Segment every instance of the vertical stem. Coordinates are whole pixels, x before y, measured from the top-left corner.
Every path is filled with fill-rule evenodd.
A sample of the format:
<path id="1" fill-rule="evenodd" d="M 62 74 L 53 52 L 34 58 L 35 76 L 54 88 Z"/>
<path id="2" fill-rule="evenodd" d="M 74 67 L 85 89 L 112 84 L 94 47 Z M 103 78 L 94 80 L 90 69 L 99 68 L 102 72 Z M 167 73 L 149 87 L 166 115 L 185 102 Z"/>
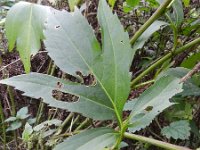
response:
<path id="1" fill-rule="evenodd" d="M 55 135 L 59 135 L 63 130 L 66 125 L 71 119 L 74 115 L 75 114 L 71 112 L 68 116 L 64 121 L 58 130 L 55 134 Z"/>
<path id="2" fill-rule="evenodd" d="M 7 90 L 10 98 L 11 104 L 11 114 L 14 118 L 16 114 L 16 112 L 15 108 L 16 108 L 14 97 L 14 95 L 12 89 L 10 86 L 7 86 Z M 17 131 L 14 131 L 14 137 L 16 145 L 16 149 L 18 149 L 18 144 L 17 135 Z"/>
<path id="3" fill-rule="evenodd" d="M 172 1 L 173 0 L 165 0 L 165 2 L 161 5 L 160 6 L 156 11 L 147 21 L 135 34 L 132 38 L 131 37 L 130 43 L 133 45 L 144 31 L 156 20 L 161 16 L 168 6 Z"/>
<path id="4" fill-rule="evenodd" d="M 6 150 L 6 128 L 4 122 L 5 118 L 4 117 L 3 109 L 1 101 L 0 102 L 0 117 L 2 124 L 3 140 L 3 150 Z"/>
<path id="5" fill-rule="evenodd" d="M 85 126 L 90 120 L 91 119 L 87 118 L 73 131 L 76 132 Z"/>
<path id="6" fill-rule="evenodd" d="M 45 104 L 41 101 L 39 105 L 39 109 L 36 116 L 37 116 L 36 119 L 36 124 L 35 122 L 36 126 L 39 122 L 42 115 L 42 114 Z M 48 67 L 47 74 L 53 75 L 56 67 L 54 63 L 53 65 L 53 61 L 51 59 Z"/>
<path id="7" fill-rule="evenodd" d="M 15 104 L 14 95 L 11 87 L 9 86 L 7 86 L 7 89 L 11 103 L 11 115 L 14 116 L 16 115 L 16 109 L 15 111 L 16 105 Z"/>

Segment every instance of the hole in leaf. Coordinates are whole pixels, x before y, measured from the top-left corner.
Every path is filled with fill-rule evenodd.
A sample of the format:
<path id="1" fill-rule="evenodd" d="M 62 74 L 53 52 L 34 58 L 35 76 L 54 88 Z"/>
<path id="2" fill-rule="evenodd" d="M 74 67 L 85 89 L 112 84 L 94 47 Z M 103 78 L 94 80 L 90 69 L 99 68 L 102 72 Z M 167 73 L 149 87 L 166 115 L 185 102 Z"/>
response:
<path id="1" fill-rule="evenodd" d="M 90 74 L 86 76 L 85 76 L 79 71 L 78 71 L 75 73 L 83 79 L 84 86 L 85 85 L 92 85 L 92 86 L 96 85 L 96 80 L 94 76 L 95 75 Z"/>
<path id="2" fill-rule="evenodd" d="M 71 94 L 62 92 L 58 90 L 53 90 L 52 93 L 53 98 L 57 99 L 56 100 L 68 102 L 78 102 L 79 99 L 80 98 Z"/>
<path id="3" fill-rule="evenodd" d="M 153 107 L 154 106 L 148 106 L 143 110 L 146 110 L 148 112 L 152 111 Z"/>
<path id="4" fill-rule="evenodd" d="M 56 29 L 60 28 L 60 25 L 56 25 L 55 28 Z"/>
<path id="5" fill-rule="evenodd" d="M 119 41 L 122 43 L 123 43 L 123 40 Z"/>

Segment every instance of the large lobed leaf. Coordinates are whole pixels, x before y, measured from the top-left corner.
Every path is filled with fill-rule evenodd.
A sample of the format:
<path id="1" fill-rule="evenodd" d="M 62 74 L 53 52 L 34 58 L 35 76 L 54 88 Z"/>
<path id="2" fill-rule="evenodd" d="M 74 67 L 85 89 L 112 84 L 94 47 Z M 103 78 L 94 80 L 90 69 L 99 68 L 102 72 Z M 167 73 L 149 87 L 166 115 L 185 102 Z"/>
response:
<path id="1" fill-rule="evenodd" d="M 130 91 L 130 78 L 129 69 L 134 52 L 130 47 L 128 34 L 124 32 L 123 26 L 120 23 L 116 15 L 113 15 L 105 0 L 101 0 L 99 3 L 98 14 L 98 19 L 100 23 L 102 32 L 102 51 L 97 40 L 96 39 L 92 29 L 86 20 L 77 9 L 72 13 L 65 11 L 58 11 L 53 9 L 46 22 L 46 29 L 44 33 L 46 39 L 44 42 L 49 55 L 55 62 L 58 67 L 64 71 L 72 75 L 76 75 L 76 72 L 79 71 L 86 75 L 92 73 L 95 77 L 97 81 L 96 85 L 91 87 L 69 83 L 59 79 L 45 75 L 34 73 L 15 77 L 1 81 L 0 83 L 7 84 L 15 87 L 20 90 L 25 91 L 24 95 L 36 98 L 43 98 L 45 102 L 51 106 L 71 110 L 69 111 L 79 112 L 86 116 L 96 119 L 104 120 L 107 119 L 112 119 L 116 117 L 119 122 L 121 121 L 123 107 Z M 52 95 L 52 91 L 55 90 L 58 82 L 64 85 L 63 87 L 58 90 L 75 95 L 79 97 L 79 101 L 74 103 L 63 102 L 55 100 Z"/>
<path id="2" fill-rule="evenodd" d="M 97 87 L 101 89 L 104 94 L 107 98 L 103 101 L 110 101 L 114 110 L 115 110 L 118 120 L 121 116 L 124 104 L 128 96 L 130 89 L 130 78 L 129 69 L 134 52 L 130 47 L 128 34 L 124 32 L 123 26 L 120 23 L 116 15 L 113 15 L 110 9 L 105 0 L 101 0 L 99 3 L 98 14 L 98 19 L 101 27 L 102 35 L 102 51 L 99 44 L 96 39 L 91 27 L 89 25 L 85 18 L 81 14 L 78 9 L 74 11 L 76 12 L 71 13 L 64 11 L 59 11 L 53 10 L 53 15 L 47 20 L 47 24 L 45 34 L 46 37 L 45 44 L 50 56 L 61 69 L 66 72 L 72 75 L 76 75 L 76 71 L 80 71 L 84 74 L 92 73 L 95 77 L 97 81 Z"/>
<path id="3" fill-rule="evenodd" d="M 182 90 L 182 84 L 178 83 L 181 81 L 178 78 L 170 76 L 166 76 L 168 77 L 164 77 L 157 81 L 154 85 L 149 88 L 144 92 L 142 94 L 138 99 L 134 100 L 131 101 L 127 103 L 125 109 L 128 110 L 132 110 L 130 120 L 131 124 L 129 128 L 129 131 L 134 132 L 146 127 L 147 126 L 151 123 L 154 118 L 165 109 L 174 104 L 168 100 L 176 94 L 181 92 Z"/>
<path id="4" fill-rule="evenodd" d="M 18 52 L 19 50 L 20 57 L 24 65 L 24 66 L 26 73 L 30 72 L 30 65 L 31 67 L 30 61 L 30 57 L 31 55 L 35 55 L 39 50 L 41 46 L 40 40 L 43 40 L 44 36 L 43 35 L 43 30 L 44 24 L 48 11 L 49 8 L 44 6 L 29 3 L 25 2 L 19 2 L 12 7 L 8 13 L 6 18 L 6 22 L 5 26 L 6 30 L 6 35 L 8 39 L 9 45 L 9 51 L 13 50 L 16 41 L 16 45 Z"/>
<path id="5" fill-rule="evenodd" d="M 119 138 L 119 133 L 109 128 L 95 128 L 97 129 L 93 129 L 85 131 L 77 135 L 71 137 L 67 139 L 63 142 L 57 145 L 54 149 L 55 150 L 88 150 L 92 149 L 99 150 L 103 150 L 104 148 L 113 146 L 118 138 Z"/>

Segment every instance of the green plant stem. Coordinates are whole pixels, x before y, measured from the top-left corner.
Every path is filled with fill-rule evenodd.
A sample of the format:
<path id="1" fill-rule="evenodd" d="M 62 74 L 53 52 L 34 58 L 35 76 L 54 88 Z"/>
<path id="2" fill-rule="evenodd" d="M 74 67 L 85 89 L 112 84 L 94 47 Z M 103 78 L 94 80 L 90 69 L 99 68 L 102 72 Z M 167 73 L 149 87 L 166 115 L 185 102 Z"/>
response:
<path id="1" fill-rule="evenodd" d="M 131 87 L 133 88 L 136 83 L 138 82 L 146 75 L 157 67 L 164 63 L 165 61 L 169 59 L 174 55 L 176 55 L 194 46 L 199 43 L 200 43 L 200 37 L 194 40 L 179 48 L 175 51 L 173 53 L 171 52 L 167 54 L 160 59 L 149 67 L 138 76 L 134 79 L 131 82 Z"/>
<path id="2" fill-rule="evenodd" d="M 45 104 L 41 101 L 39 105 L 39 107 L 36 117 L 36 121 L 35 125 L 37 125 L 39 122 L 42 115 L 42 113 L 44 109 Z M 56 67 L 54 63 L 53 65 L 53 61 L 51 59 L 48 67 L 47 74 L 53 75 Z"/>
<path id="3" fill-rule="evenodd" d="M 6 150 L 6 129 L 4 121 L 5 120 L 4 116 L 3 109 L 1 101 L 0 102 L 0 117 L 2 124 L 2 129 L 3 135 L 2 133 L 3 137 L 3 150 Z"/>
<path id="4" fill-rule="evenodd" d="M 132 46 L 142 34 L 151 24 L 161 16 L 168 6 L 172 1 L 173 0 L 165 0 L 165 2 L 161 5 L 159 7 L 155 12 L 147 21 L 134 35 L 131 39 L 130 42 Z"/>
<path id="5" fill-rule="evenodd" d="M 150 80 L 136 85 L 135 84 L 134 88 L 139 88 L 144 86 L 148 84 L 151 84 L 155 82 L 155 80 Z"/>
<path id="6" fill-rule="evenodd" d="M 10 98 L 11 104 L 11 114 L 14 118 L 16 115 L 16 109 L 15 111 L 16 105 L 15 104 L 14 95 L 11 87 L 9 86 L 7 86 L 7 90 Z M 18 148 L 18 144 L 17 135 L 17 131 L 14 131 L 14 137 L 17 150 Z"/>
<path id="7" fill-rule="evenodd" d="M 44 107 L 44 103 L 42 102 L 40 102 L 38 111 L 36 117 L 37 115 L 35 125 L 39 124 L 41 116 L 42 116 L 42 114 Z"/>
<path id="8" fill-rule="evenodd" d="M 125 132 L 124 135 L 124 137 L 129 139 L 141 141 L 142 142 L 151 144 L 156 146 L 162 148 L 170 150 L 191 150 L 191 149 L 184 147 L 178 146 L 165 142 L 157 140 L 150 138 L 145 137 L 143 136 L 132 134 Z"/>
<path id="9" fill-rule="evenodd" d="M 60 135 L 58 134 L 62 133 L 63 130 L 66 125 L 71 119 L 74 115 L 75 114 L 71 112 L 64 121 L 58 130 L 55 134 L 56 135 Z"/>
<path id="10" fill-rule="evenodd" d="M 74 131 L 75 132 L 76 132 L 83 128 L 86 124 L 90 122 L 90 120 L 91 119 L 87 118 L 82 122 L 81 123 Z"/>
<path id="11" fill-rule="evenodd" d="M 16 109 L 15 111 L 16 105 L 15 104 L 14 95 L 11 87 L 9 86 L 7 86 L 7 89 L 11 103 L 11 115 L 14 116 L 16 115 Z"/>

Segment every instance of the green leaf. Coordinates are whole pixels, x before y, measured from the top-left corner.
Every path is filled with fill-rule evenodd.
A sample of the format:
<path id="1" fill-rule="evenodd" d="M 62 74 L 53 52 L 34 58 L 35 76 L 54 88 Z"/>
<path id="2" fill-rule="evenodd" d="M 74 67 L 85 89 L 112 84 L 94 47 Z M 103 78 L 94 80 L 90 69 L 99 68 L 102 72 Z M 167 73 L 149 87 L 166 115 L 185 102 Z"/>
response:
<path id="1" fill-rule="evenodd" d="M 92 88 L 102 92 L 104 96 L 104 100 L 107 106 L 114 110 L 117 115 L 118 121 L 121 116 L 124 104 L 128 96 L 130 89 L 130 79 L 129 68 L 135 51 L 131 50 L 128 34 L 124 32 L 123 26 L 120 23 L 116 15 L 113 15 L 109 7 L 104 0 L 99 1 L 98 15 L 98 19 L 100 23 L 102 34 L 103 43 L 101 52 L 100 47 L 91 28 L 85 18 L 81 14 L 77 9 L 74 13 L 69 13 L 65 11 L 54 11 L 54 17 L 48 22 L 47 20 L 47 27 L 45 33 L 46 39 L 45 44 L 50 56 L 61 69 L 66 72 L 72 75 L 76 75 L 76 71 L 80 71 L 84 74 L 92 73 L 95 77 L 97 81 L 97 87 Z M 59 48 L 59 54 L 57 51 Z"/>
<path id="2" fill-rule="evenodd" d="M 117 0 L 108 0 L 108 3 L 111 5 L 112 9 L 113 9 Z"/>
<path id="3" fill-rule="evenodd" d="M 114 110 L 109 100 L 98 85 L 90 87 L 86 87 L 86 86 L 70 82 L 65 81 L 54 77 L 37 73 L 32 73 L 24 75 L 23 75 L 12 77 L 12 78 L 0 81 L 0 83 L 7 84 L 13 86 L 14 86 L 18 89 L 25 92 L 23 95 L 29 96 L 37 99 L 42 98 L 44 102 L 48 104 L 53 107 L 64 109 L 68 109 L 69 111 L 82 113 L 84 115 L 91 118 L 102 120 L 110 119 L 114 119 L 115 117 Z M 52 92 L 53 90 L 57 90 L 75 95 L 79 97 L 79 100 L 76 102 L 65 102 L 59 101 L 53 98 L 52 96 Z M 59 83 L 63 84 L 63 88 L 57 88 L 57 83 Z"/>
<path id="4" fill-rule="evenodd" d="M 42 138 L 45 138 L 51 135 L 57 131 L 56 129 L 50 129 L 46 131 L 41 133 L 42 134 Z"/>
<path id="5" fill-rule="evenodd" d="M 162 21 L 158 21 L 158 20 L 154 22 L 143 32 L 143 33 L 138 39 L 135 43 L 133 49 L 137 49 L 135 50 L 142 48 L 147 40 L 151 37 L 152 34 L 162 28 L 160 27 L 162 26 L 166 26 L 169 24 L 167 23 Z"/>
<path id="6" fill-rule="evenodd" d="M 184 15 L 182 3 L 182 0 L 174 0 L 172 5 L 173 9 L 173 13 L 171 14 L 170 15 L 172 19 L 173 20 L 175 25 L 178 26 L 180 26 L 182 23 L 184 19 Z"/>
<path id="7" fill-rule="evenodd" d="M 189 138 L 190 134 L 190 130 L 191 130 L 189 123 L 187 120 L 181 120 L 179 121 L 173 122 L 168 126 L 164 127 L 161 131 L 161 133 L 169 139 L 169 138 L 178 139 L 184 140 Z"/>
<path id="8" fill-rule="evenodd" d="M 30 114 L 28 114 L 28 107 L 25 107 L 21 108 L 18 112 L 17 110 L 17 114 L 16 117 L 22 119 L 24 119 L 30 116 Z"/>
<path id="9" fill-rule="evenodd" d="M 154 118 L 165 109 L 174 104 L 169 101 L 171 97 L 178 93 L 182 91 L 182 84 L 179 83 L 179 79 L 171 76 L 166 76 L 168 77 L 164 77 L 159 80 L 153 85 L 144 92 L 142 94 L 137 100 L 133 100 L 133 102 L 128 102 L 126 108 L 130 109 L 132 110 L 131 115 L 131 117 L 129 131 L 134 132 L 146 127 L 147 126 L 151 123 Z"/>
<path id="10" fill-rule="evenodd" d="M 183 0 L 184 6 L 187 7 L 190 5 L 190 0 Z"/>
<path id="11" fill-rule="evenodd" d="M 13 131 L 21 127 L 22 125 L 23 124 L 19 121 L 16 121 L 10 124 L 10 125 L 6 130 L 6 132 L 11 131 Z"/>
<path id="12" fill-rule="evenodd" d="M 61 120 L 55 119 L 51 119 L 53 120 L 48 120 L 41 123 L 33 128 L 33 130 L 38 132 L 39 131 L 43 129 L 44 127 L 53 125 L 58 126 L 60 126 L 62 122 Z"/>
<path id="13" fill-rule="evenodd" d="M 28 142 L 30 138 L 30 136 L 33 132 L 32 126 L 29 125 L 29 123 L 26 123 L 25 128 L 22 134 L 22 137 L 23 141 Z"/>
<path id="14" fill-rule="evenodd" d="M 185 83 L 184 81 L 183 88 L 183 92 L 177 94 L 178 97 L 179 95 L 183 97 L 190 96 L 199 96 L 200 94 L 200 89 L 195 83 L 193 80 L 194 79 L 188 79 Z M 168 70 L 164 71 L 161 73 L 160 74 L 157 79 L 159 79 L 164 76 L 168 76 L 168 75 L 176 77 L 180 79 L 186 75 L 190 70 L 185 68 L 179 67 L 175 68 L 169 68 Z"/>
<path id="15" fill-rule="evenodd" d="M 123 5 L 123 11 L 126 13 L 130 12 L 130 11 L 134 9 L 130 6 L 126 4 L 128 3 L 124 2 Z"/>
<path id="16" fill-rule="evenodd" d="M 71 11 L 74 11 L 75 6 L 76 6 L 82 1 L 80 0 L 68 0 L 69 6 Z"/>
<path id="17" fill-rule="evenodd" d="M 138 5 L 140 1 L 141 0 L 126 0 L 127 5 L 132 6 L 130 7 L 134 7 Z"/>
<path id="18" fill-rule="evenodd" d="M 124 32 L 123 26 L 121 25 L 119 20 L 116 15 L 117 14 L 113 15 L 107 4 L 106 5 L 105 0 L 101 0 L 99 4 L 98 17 L 99 22 L 100 24 L 103 37 L 101 38 L 103 39 L 102 44 L 103 42 L 102 50 L 103 52 L 102 57 L 103 61 L 99 62 L 101 64 L 94 68 L 94 73 L 97 79 L 105 90 L 108 96 L 115 105 L 120 115 L 122 113 L 124 105 L 129 94 L 130 90 L 130 77 L 129 70 L 132 60 L 134 56 L 135 50 L 132 50 L 129 43 L 129 39 L 128 34 Z"/>
<path id="19" fill-rule="evenodd" d="M 36 122 L 36 118 L 31 118 L 26 121 L 31 125 L 35 123 Z"/>
<path id="20" fill-rule="evenodd" d="M 119 133 L 118 133 L 112 129 L 108 128 L 98 128 L 94 129 L 88 130 L 76 135 L 71 137 L 67 139 L 63 142 L 57 145 L 54 149 L 55 150 L 88 150 L 92 148 L 95 148 L 95 150 L 101 150 L 106 147 L 110 147 L 114 145 L 116 141 L 119 136 Z"/>
<path id="21" fill-rule="evenodd" d="M 18 52 L 19 50 L 20 57 L 24 65 L 24 66 L 26 73 L 30 72 L 30 65 L 31 67 L 30 60 L 30 56 L 36 54 L 40 48 L 41 47 L 40 40 L 43 40 L 43 26 L 46 16 L 48 7 L 43 6 L 35 4 L 33 4 L 25 2 L 20 2 L 16 4 L 9 10 L 9 11 L 6 18 L 5 29 L 6 27 L 6 35 L 8 39 L 9 45 L 9 51 L 13 50 L 16 41 L 16 45 Z"/>
<path id="22" fill-rule="evenodd" d="M 198 62 L 200 61 L 200 52 L 198 53 L 196 53 L 192 55 L 185 60 L 181 63 L 181 67 L 188 68 L 188 69 L 192 69 L 197 63 Z"/>
<path id="23" fill-rule="evenodd" d="M 15 87 L 20 90 L 25 91 L 24 95 L 36 98 L 42 98 L 45 102 L 51 106 L 69 110 L 70 111 L 82 113 L 84 115 L 91 118 L 100 120 L 117 119 L 120 124 L 122 124 L 122 113 L 124 105 L 130 91 L 130 75 L 129 70 L 135 51 L 130 47 L 128 34 L 124 32 L 123 26 L 120 23 L 116 15 L 113 15 L 105 0 L 101 0 L 99 3 L 98 15 L 98 19 L 100 23 L 102 34 L 102 49 L 101 51 L 100 46 L 96 39 L 92 29 L 86 20 L 77 9 L 72 14 L 65 11 L 52 10 L 52 15 L 49 16 L 46 24 L 45 37 L 46 37 L 45 44 L 47 50 L 50 57 L 54 60 L 56 65 L 65 72 L 75 76 L 77 71 L 79 71 L 86 75 L 90 73 L 94 75 L 96 81 L 95 85 L 87 86 L 70 82 L 49 76 L 36 73 L 32 73 L 27 75 L 23 75 L 14 77 L 0 81 L 0 83 L 7 84 Z M 74 95 L 78 97 L 78 101 L 74 102 L 64 102 L 56 100 L 53 96 L 53 91 L 56 90 Z M 58 82 L 62 86 L 58 88 Z"/>
<path id="24" fill-rule="evenodd" d="M 3 122 L 11 122 L 17 120 L 17 118 L 15 117 L 10 117 Z"/>

